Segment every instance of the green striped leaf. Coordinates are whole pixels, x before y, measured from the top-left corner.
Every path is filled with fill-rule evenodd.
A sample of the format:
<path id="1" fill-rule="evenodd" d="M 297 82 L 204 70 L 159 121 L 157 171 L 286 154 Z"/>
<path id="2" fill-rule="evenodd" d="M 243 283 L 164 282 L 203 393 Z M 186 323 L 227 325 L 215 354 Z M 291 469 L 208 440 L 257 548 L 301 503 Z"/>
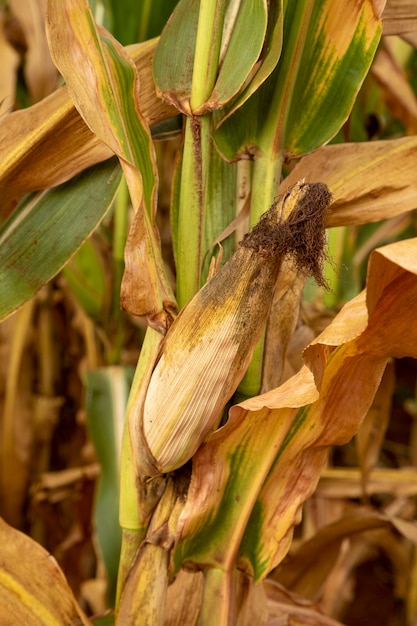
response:
<path id="1" fill-rule="evenodd" d="M 107 278 L 103 264 L 99 254 L 92 241 L 88 238 L 78 251 L 69 261 L 63 269 L 63 274 L 73 294 L 86 313 L 90 316 L 97 319 L 104 311 L 105 305 L 110 303 L 108 301 L 109 291 L 107 288 Z"/>
<path id="2" fill-rule="evenodd" d="M 110 29 L 115 37 L 124 45 L 130 44 L 147 40 L 159 35 L 174 8 L 178 0 L 142 0 L 140 3 L 135 0 L 107 0 L 111 8 L 112 20 L 112 28 Z"/>
<path id="3" fill-rule="evenodd" d="M 231 160 L 244 153 L 275 155 L 299 156 L 324 144 L 335 135 L 348 116 L 358 91 L 368 71 L 381 36 L 382 24 L 377 17 L 373 0 L 348 0 L 342 7 L 331 0 L 298 0 L 294 2 L 287 2 L 285 8 L 283 50 L 278 65 L 273 73 L 255 94 L 237 111 L 220 125 L 215 135 L 217 145 L 226 158 Z"/>
<path id="4" fill-rule="evenodd" d="M 137 71 L 133 61 L 119 43 L 106 31 L 95 24 L 90 8 L 85 0 L 67 0 L 60 5 L 52 1 L 48 3 L 47 22 L 48 39 L 53 59 L 64 78 L 75 105 L 90 129 L 122 159 L 141 171 L 145 204 L 149 212 L 154 207 L 156 187 L 156 169 L 155 158 L 149 129 L 139 109 L 137 92 L 139 88 Z"/>
<path id="5" fill-rule="evenodd" d="M 255 65 L 259 60 L 264 49 L 268 23 L 268 13 L 266 0 L 237 0 L 227 3 L 223 0 L 212 1 L 213 27 L 199 29 L 200 12 L 205 8 L 199 0 L 181 0 L 163 32 L 155 54 L 154 63 L 155 78 L 158 89 L 166 99 L 183 112 L 201 115 L 211 110 L 220 108 L 237 95 L 253 72 Z M 273 55 L 268 44 L 266 50 L 269 62 Z M 205 94 L 201 98 L 196 96 L 197 92 Z M 189 104 L 193 99 L 198 103 Z"/>
<path id="6" fill-rule="evenodd" d="M 99 544 L 107 572 L 109 588 L 108 592 L 110 604 L 114 606 L 122 536 L 121 529 L 119 523 L 119 489 L 120 477 L 119 473 L 122 435 L 124 424 L 124 417 L 129 392 L 133 376 L 133 369 L 114 366 L 86 372 L 85 377 L 86 399 L 86 413 L 88 429 L 99 461 L 101 470 L 96 493 L 94 517 Z"/>
<path id="7" fill-rule="evenodd" d="M 92 131 L 113 150 L 120 160 L 126 179 L 135 214 L 127 241 L 125 252 L 126 267 L 121 290 L 121 306 L 134 315 L 147 316 L 149 323 L 163 331 L 167 325 L 165 311 L 170 318 L 175 307 L 175 301 L 163 263 L 158 230 L 155 221 L 157 198 L 157 177 L 156 157 L 149 129 L 139 109 L 139 74 L 132 59 L 118 42 L 106 31 L 95 24 L 91 11 L 86 0 L 65 0 L 63 6 L 49 0 L 47 15 L 47 30 L 52 57 L 65 79 L 70 93 L 78 110 Z"/>
<path id="8" fill-rule="evenodd" d="M 98 225 L 112 204 L 121 179 L 121 170 L 116 160 L 112 159 L 93 167 L 61 186 L 31 196 L 19 205 L 0 229 L 0 320 L 5 318 L 33 296 L 47 282 L 57 274 Z"/>

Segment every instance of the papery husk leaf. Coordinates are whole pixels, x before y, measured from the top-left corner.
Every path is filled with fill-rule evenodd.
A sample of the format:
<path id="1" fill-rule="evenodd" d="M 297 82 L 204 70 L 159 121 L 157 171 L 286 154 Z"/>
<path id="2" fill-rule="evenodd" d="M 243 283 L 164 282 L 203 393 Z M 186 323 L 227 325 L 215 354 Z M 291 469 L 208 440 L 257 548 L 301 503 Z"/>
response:
<path id="1" fill-rule="evenodd" d="M 12 528 L 0 519 L 0 537 L 2 566 L 0 570 L 0 593 L 1 621 L 5 624 L 25 624 L 25 626 L 38 626 L 43 623 L 52 626 L 71 626 L 75 623 L 91 626 L 91 622 L 86 617 L 78 605 L 62 572 L 54 558 L 42 547 L 24 534 Z"/>
<path id="2" fill-rule="evenodd" d="M 305 284 L 305 277 L 299 274 L 287 263 L 283 269 L 282 278 L 277 286 L 269 317 L 263 359 L 262 382 L 261 393 L 279 386 L 283 380 L 286 354 L 289 342 L 294 332 L 298 319 L 302 292 Z"/>
<path id="3" fill-rule="evenodd" d="M 375 142 L 354 143 L 325 146 L 310 155 L 305 156 L 283 182 L 281 186 L 282 191 L 301 178 L 311 182 L 321 180 L 327 184 L 332 191 L 333 198 L 331 208 L 326 217 L 326 227 L 364 224 L 389 218 L 414 209 L 417 205 L 417 186 L 414 175 L 414 164 L 417 154 L 417 137 L 406 137 L 401 139 L 382 140 Z"/>
<path id="4" fill-rule="evenodd" d="M 230 260 L 196 295 L 182 311 L 171 327 L 162 346 L 161 353 L 149 384 L 144 405 L 143 433 L 160 472 L 172 471 L 189 460 L 207 435 L 218 425 L 224 407 L 239 383 L 249 363 L 255 346 L 261 335 L 271 303 L 276 279 L 283 258 L 289 254 L 301 274 L 311 271 L 316 275 L 320 268 L 312 266 L 320 262 L 320 248 L 323 253 L 324 240 L 322 226 L 325 211 L 330 200 L 328 189 L 321 185 L 309 186 L 299 182 L 261 220 L 251 233 L 242 240 L 241 246 Z M 309 255 L 300 244 L 304 237 L 307 246 L 312 246 Z M 305 223 L 306 232 L 302 234 L 296 228 Z M 314 215 L 319 221 L 313 227 Z M 305 256 L 298 256 L 302 249 Z"/>
<path id="5" fill-rule="evenodd" d="M 144 435 L 160 472 L 172 471 L 190 459 L 208 433 L 217 427 L 224 407 L 239 383 L 249 362 L 253 349 L 265 323 L 270 304 L 268 296 L 272 292 L 278 270 L 277 262 L 262 261 L 253 251 L 241 248 L 214 278 L 202 288 L 181 313 L 170 329 L 159 360 L 148 388 L 144 409 Z"/>
<path id="6" fill-rule="evenodd" d="M 227 424 L 212 435 L 193 458 L 193 471 L 188 500 L 180 520 L 178 544 L 174 556 L 176 567 L 188 562 L 208 566 L 229 567 L 233 562 L 259 580 L 282 560 L 290 546 L 294 524 L 299 521 L 302 504 L 314 490 L 327 457 L 327 447 L 346 443 L 358 429 L 374 397 L 389 356 L 417 356 L 417 329 L 414 320 L 417 303 L 417 264 L 415 252 L 417 240 L 413 239 L 382 248 L 373 253 L 368 270 L 367 290 L 346 305 L 332 323 L 305 351 L 305 360 L 311 370 L 306 367 L 277 389 L 233 407 Z"/>
<path id="7" fill-rule="evenodd" d="M 69 95 L 67 86 L 59 89 L 39 103 L 23 110 L 11 113 L 0 120 L 0 143 L 2 147 L 0 155 L 0 212 L 4 215 L 14 206 L 21 196 L 31 191 L 43 189 L 65 182 L 88 167 L 113 156 L 113 152 L 90 131 L 76 109 Z M 157 40 L 153 40 L 128 49 L 138 68 L 141 88 L 138 96 L 141 111 L 147 123 L 152 125 L 175 114 L 176 110 L 160 100 L 156 95 L 152 78 L 151 63 Z"/>

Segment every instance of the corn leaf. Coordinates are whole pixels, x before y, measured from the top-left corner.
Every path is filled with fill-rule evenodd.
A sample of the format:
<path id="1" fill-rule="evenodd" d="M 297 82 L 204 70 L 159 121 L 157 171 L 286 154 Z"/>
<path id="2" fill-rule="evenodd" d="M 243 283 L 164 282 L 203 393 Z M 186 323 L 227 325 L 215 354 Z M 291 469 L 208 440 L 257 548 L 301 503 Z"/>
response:
<path id="1" fill-rule="evenodd" d="M 279 581 L 285 588 L 299 594 L 305 598 L 316 599 L 322 587 L 332 570 L 339 555 L 339 551 L 342 543 L 346 538 L 371 530 L 382 528 L 396 528 L 397 519 L 368 508 L 360 507 L 346 514 L 340 519 L 320 529 L 312 538 L 305 542 L 288 557 L 274 572 L 274 579 Z M 404 524 L 416 528 L 415 523 L 403 520 Z"/>
<path id="2" fill-rule="evenodd" d="M 154 68 L 157 87 L 165 99 L 187 115 L 192 113 L 201 115 L 208 111 L 222 106 L 237 94 L 250 74 L 261 54 L 267 28 L 267 9 L 265 0 L 244 0 L 227 3 L 222 0 L 210 3 L 202 3 L 197 0 L 182 0 L 178 4 L 162 34 L 155 54 Z M 199 28 L 199 18 L 203 19 L 203 13 L 209 6 L 210 13 L 205 19 L 212 19 L 210 26 L 205 22 L 205 28 L 200 30 L 206 38 L 203 42 L 201 34 L 197 35 Z M 196 96 L 196 92 L 204 94 L 200 97 Z M 193 99 L 195 105 L 190 104 Z"/>
<path id="3" fill-rule="evenodd" d="M 296 594 L 291 593 L 282 586 L 268 579 L 264 584 L 269 609 L 268 624 L 282 623 L 293 624 L 297 626 L 329 626 L 344 626 L 342 623 L 331 618 L 322 612 L 321 607 L 315 602 L 310 602 Z"/>
<path id="4" fill-rule="evenodd" d="M 82 0 L 66 0 L 61 7 L 53 2 L 48 3 L 47 30 L 52 57 L 65 79 L 73 101 L 91 130 L 121 158 L 139 169 L 142 175 L 145 204 L 149 211 L 153 208 L 156 179 L 156 172 L 149 130 L 139 108 L 137 99 L 138 79 L 133 62 L 118 42 L 106 31 L 95 24 L 88 4 Z"/>
<path id="5" fill-rule="evenodd" d="M 283 182 L 280 191 L 282 192 L 302 177 L 311 182 L 321 180 L 327 184 L 332 191 L 333 199 L 331 210 L 327 215 L 326 225 L 330 227 L 368 223 L 383 220 L 409 211 L 417 207 L 417 187 L 414 176 L 414 165 L 417 153 L 417 137 L 411 137 L 354 144 L 339 144 L 322 147 L 312 155 L 305 156 Z"/>
<path id="6" fill-rule="evenodd" d="M 149 129 L 140 111 L 138 99 L 139 77 L 133 62 L 121 45 L 106 31 L 95 24 L 90 8 L 85 0 L 67 0 L 64 4 L 64 10 L 53 2 L 49 2 L 47 14 L 47 30 L 52 57 L 63 75 L 75 104 L 86 122 L 96 135 L 118 155 L 127 181 L 135 215 L 126 244 L 125 257 L 126 267 L 121 290 L 121 303 L 123 308 L 133 314 L 147 317 L 150 324 L 164 333 L 176 307 L 175 300 L 165 272 L 161 253 L 159 235 L 155 220 L 157 197 L 157 176 L 156 159 Z"/>
<path id="7" fill-rule="evenodd" d="M 105 311 L 105 306 L 108 302 L 106 285 L 107 279 L 104 266 L 98 252 L 91 239 L 87 239 L 78 251 L 69 261 L 63 269 L 63 274 L 73 294 L 86 313 L 93 318 L 99 318 Z"/>
<path id="8" fill-rule="evenodd" d="M 34 295 L 47 282 L 59 272 L 84 241 L 97 226 L 108 210 L 112 203 L 121 179 L 121 171 L 116 161 L 112 159 L 102 164 L 96 165 L 72 180 L 46 192 L 40 192 L 22 203 L 2 226 L 0 232 L 0 319 L 4 319 Z"/>
<path id="9" fill-rule="evenodd" d="M 340 6 L 330 0 L 323 0 L 313 3 L 307 0 L 287 2 L 285 10 L 283 50 L 277 67 L 256 93 L 237 111 L 222 122 L 215 135 L 215 140 L 221 152 L 227 159 L 232 160 L 243 154 L 278 154 L 284 152 L 288 156 L 301 155 L 314 149 L 330 140 L 337 132 L 349 114 L 357 93 L 370 65 L 380 38 L 382 27 L 372 0 L 348 0 L 341 11 Z"/>
<path id="10" fill-rule="evenodd" d="M 306 365 L 300 372 L 277 389 L 233 407 L 227 424 L 211 436 L 194 457 L 193 472 L 189 496 L 179 528 L 180 536 L 174 558 L 177 566 L 189 561 L 228 570 L 236 564 L 257 579 L 262 578 L 283 559 L 290 546 L 293 526 L 299 521 L 301 506 L 316 486 L 329 446 L 345 444 L 358 429 L 373 399 L 389 356 L 417 356 L 416 326 L 413 322 L 417 296 L 417 266 L 415 255 L 417 239 L 391 244 L 372 253 L 368 273 L 367 290 L 346 305 L 332 323 L 305 351 Z"/>
<path id="11" fill-rule="evenodd" d="M 0 143 L 2 147 L 0 154 L 0 212 L 3 216 L 15 206 L 16 202 L 26 193 L 56 185 L 68 180 L 85 169 L 112 156 L 113 152 L 90 131 L 76 109 L 69 95 L 67 87 L 63 87 L 35 105 L 23 110 L 6 115 L 0 119 Z M 128 49 L 138 67 L 141 88 L 138 95 L 140 108 L 148 124 L 154 124 L 173 115 L 177 112 L 157 98 L 152 78 L 151 63 L 156 42 L 152 41 Z"/>
<path id="12" fill-rule="evenodd" d="M 113 27 L 111 31 L 118 40 L 124 45 L 132 44 L 141 41 L 147 40 L 159 35 L 169 16 L 177 3 L 177 0 L 144 0 L 139 3 L 135 0 L 110 0 Z"/>
<path id="13" fill-rule="evenodd" d="M 283 39 L 283 19 L 284 15 L 283 6 L 283 0 L 278 0 L 268 3 L 268 19 L 263 48 L 260 56 L 254 68 L 249 81 L 245 85 L 243 90 L 240 90 L 239 95 L 233 101 L 228 109 L 228 114 L 240 107 L 259 87 L 265 81 L 275 68 L 281 55 Z M 251 17 L 245 16 L 249 23 Z M 241 43 L 245 47 L 245 41 Z M 224 115 L 220 113 L 220 118 Z"/>
<path id="14" fill-rule="evenodd" d="M 85 378 L 86 398 L 86 415 L 88 428 L 100 465 L 100 476 L 96 492 L 94 518 L 100 549 L 105 565 L 108 578 L 108 596 L 110 605 L 114 605 L 115 599 L 117 576 L 121 546 L 121 531 L 118 521 L 119 489 L 120 478 L 119 473 L 121 444 L 124 421 L 124 414 L 133 373 L 131 368 L 123 368 L 114 366 L 86 372 Z"/>
<path id="15" fill-rule="evenodd" d="M 60 626 L 78 623 L 88 626 L 91 622 L 84 615 L 76 601 L 61 570 L 55 560 L 47 551 L 34 541 L 22 533 L 12 528 L 0 519 L 0 540 L 2 548 L 2 563 L 7 564 L 0 569 L 0 600 L 2 621 L 6 624 L 24 624 L 28 626 L 37 626 L 41 624 L 47 624 L 51 626 Z"/>

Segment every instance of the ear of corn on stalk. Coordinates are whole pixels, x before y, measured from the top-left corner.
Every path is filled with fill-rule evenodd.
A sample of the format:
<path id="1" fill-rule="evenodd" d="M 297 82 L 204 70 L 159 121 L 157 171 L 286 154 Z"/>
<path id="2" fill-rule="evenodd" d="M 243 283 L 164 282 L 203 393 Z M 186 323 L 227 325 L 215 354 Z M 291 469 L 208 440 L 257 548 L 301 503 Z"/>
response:
<path id="1" fill-rule="evenodd" d="M 195 296 L 181 312 L 170 328 L 162 344 L 160 354 L 149 383 L 143 407 L 143 434 L 157 470 L 162 473 L 173 471 L 188 461 L 208 435 L 218 427 L 225 406 L 241 380 L 250 361 L 254 349 L 263 331 L 273 297 L 274 288 L 283 259 L 291 259 L 296 269 L 303 274 L 310 273 L 323 285 L 321 270 L 325 240 L 324 216 L 331 199 L 330 193 L 325 185 L 320 183 L 311 184 L 299 182 L 265 213 L 259 223 L 244 238 L 235 254 Z"/>

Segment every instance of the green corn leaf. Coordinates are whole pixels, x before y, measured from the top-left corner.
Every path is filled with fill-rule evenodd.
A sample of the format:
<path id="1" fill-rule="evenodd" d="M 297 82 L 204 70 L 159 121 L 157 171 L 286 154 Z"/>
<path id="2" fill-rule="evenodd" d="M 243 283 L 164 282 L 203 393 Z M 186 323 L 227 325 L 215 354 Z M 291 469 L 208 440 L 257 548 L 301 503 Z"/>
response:
<path id="1" fill-rule="evenodd" d="M 276 0 L 267 4 L 267 27 L 264 39 L 262 51 L 252 72 L 249 81 L 239 93 L 239 95 L 231 101 L 224 111 L 219 111 L 217 121 L 229 116 L 236 110 L 254 93 L 273 71 L 279 61 L 282 49 L 283 37 L 283 0 Z M 249 13 L 244 16 L 247 26 L 251 24 L 252 17 Z M 240 45 L 244 47 L 247 45 L 242 37 Z M 240 51 L 234 50 L 235 56 L 239 56 Z"/>
<path id="2" fill-rule="evenodd" d="M 85 376 L 86 400 L 86 413 L 89 432 L 95 448 L 100 465 L 101 471 L 96 496 L 94 517 L 100 548 L 105 564 L 108 577 L 108 591 L 110 604 L 114 606 L 122 535 L 118 520 L 119 502 L 119 475 L 121 440 L 124 422 L 124 416 L 128 395 L 133 377 L 133 369 L 114 366 L 97 370 L 88 371 Z"/>
<path id="3" fill-rule="evenodd" d="M 113 151 L 88 130 L 70 98 L 67 87 L 64 86 L 33 106 L 4 115 L 0 119 L 0 217 L 7 216 L 24 194 L 58 185 L 68 180 L 87 168 L 113 156 Z M 130 47 L 128 51 L 138 68 L 140 75 L 140 83 L 139 104 L 148 124 L 153 125 L 158 124 L 175 115 L 176 111 L 157 97 L 152 78 L 151 62 L 156 44 L 155 40 Z"/>
<path id="4" fill-rule="evenodd" d="M 139 2 L 136 0 L 108 0 L 110 5 L 113 21 L 111 30 L 114 36 L 124 45 L 148 40 L 160 34 L 170 15 L 176 5 L 178 0 L 142 0 Z"/>
<path id="5" fill-rule="evenodd" d="M 309 0 L 299 0 L 295 2 L 287 2 L 285 8 L 283 49 L 278 65 L 273 73 L 255 94 L 240 108 L 220 125 L 215 135 L 217 145 L 226 158 L 233 159 L 244 153 L 273 155 L 284 151 L 286 155 L 297 156 L 309 152 L 330 140 L 337 132 L 347 117 L 352 107 L 357 93 L 368 71 L 380 38 L 382 27 L 372 0 L 349 0 L 342 8 L 331 0 L 322 0 L 313 3 Z"/>
<path id="6" fill-rule="evenodd" d="M 31 196 L 19 205 L 0 229 L 0 319 L 3 319 L 36 294 L 41 287 L 58 273 L 97 226 L 112 204 L 121 179 L 121 171 L 116 160 L 112 159 L 93 167 L 61 186 Z"/>
<path id="7" fill-rule="evenodd" d="M 223 0 L 207 3 L 201 3 L 197 0 L 181 0 L 163 32 L 155 54 L 154 63 L 155 80 L 158 88 L 165 98 L 180 110 L 188 114 L 192 112 L 200 115 L 210 110 L 220 108 L 238 94 L 251 74 L 262 53 L 268 24 L 267 3 L 263 0 L 240 0 L 227 3 Z M 204 20 L 204 28 L 199 28 L 200 20 Z M 209 28 L 207 20 L 212 20 Z M 202 13 L 207 9 L 208 14 Z"/>
<path id="8" fill-rule="evenodd" d="M 86 313 L 93 318 L 98 318 L 103 312 L 105 304 L 106 298 L 109 294 L 106 289 L 106 278 L 103 265 L 93 243 L 89 238 L 82 246 L 63 269 L 63 273 L 72 292 Z"/>

